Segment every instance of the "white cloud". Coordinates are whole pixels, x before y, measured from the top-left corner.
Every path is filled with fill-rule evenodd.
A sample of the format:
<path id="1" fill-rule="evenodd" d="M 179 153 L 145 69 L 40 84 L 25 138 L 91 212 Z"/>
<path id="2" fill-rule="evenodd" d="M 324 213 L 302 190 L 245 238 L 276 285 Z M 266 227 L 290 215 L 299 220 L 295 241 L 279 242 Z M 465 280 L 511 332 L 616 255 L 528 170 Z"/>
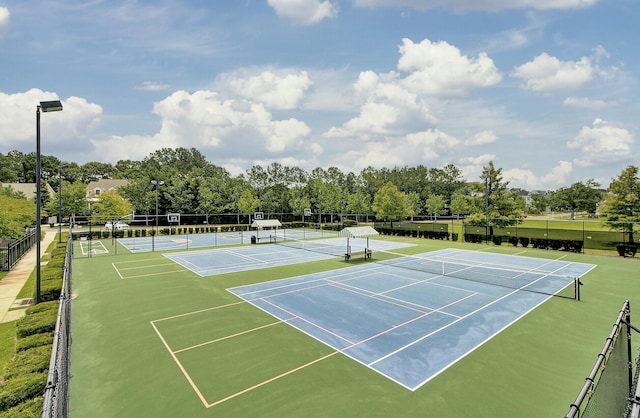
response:
<path id="1" fill-rule="evenodd" d="M 602 163 L 612 163 L 621 162 L 631 157 L 632 146 L 635 142 L 632 134 L 626 129 L 614 126 L 608 122 L 604 121 L 600 119 L 596 119 L 591 127 L 584 126 L 575 138 L 567 143 L 568 148 L 580 151 L 580 156 L 575 160 L 575 164 L 579 166 L 593 166 Z"/>
<path id="2" fill-rule="evenodd" d="M 405 88 L 399 81 L 396 74 L 377 74 L 372 71 L 365 71 L 360 74 L 353 88 L 353 101 L 360 105 L 360 112 L 358 116 L 344 123 L 341 128 L 332 128 L 327 133 L 327 137 L 359 137 L 366 138 L 377 135 L 402 135 L 414 129 L 421 129 L 426 125 L 436 121 L 430 113 L 427 105 L 419 99 L 418 95 Z"/>
<path id="3" fill-rule="evenodd" d="M 497 158 L 495 154 L 483 154 L 478 156 L 472 157 L 466 157 L 460 158 L 458 163 L 459 165 L 458 167 L 462 173 L 463 177 L 468 181 L 473 181 L 471 182 L 479 181 L 479 178 L 482 173 L 483 167 L 491 161 L 493 161 Z"/>
<path id="4" fill-rule="evenodd" d="M 497 141 L 498 139 L 497 135 L 491 131 L 482 131 L 472 136 L 464 141 L 464 146 L 474 146 L 488 144 L 492 143 Z"/>
<path id="5" fill-rule="evenodd" d="M 427 38 L 417 44 L 405 38 L 399 48 L 401 55 L 397 69 L 411 73 L 402 81 L 404 85 L 412 91 L 433 95 L 463 95 L 470 89 L 495 85 L 501 81 L 502 77 L 492 60 L 485 52 L 480 53 L 477 58 L 470 58 L 461 54 L 460 50 L 444 41 L 433 43 Z"/>
<path id="6" fill-rule="evenodd" d="M 509 181 L 511 185 L 517 184 L 519 187 L 531 190 L 542 189 L 553 189 L 567 184 L 569 177 L 573 171 L 573 166 L 570 162 L 564 161 L 559 161 L 557 165 L 551 169 L 548 173 L 540 177 L 535 174 L 532 170 L 524 168 L 518 168 L 503 170 L 503 176 L 504 180 Z"/>
<path id="7" fill-rule="evenodd" d="M 306 92 L 313 84 L 306 71 L 298 71 L 294 72 L 285 70 L 281 70 L 277 73 L 273 71 L 263 71 L 256 75 L 251 75 L 246 71 L 235 73 L 222 75 L 220 78 L 222 83 L 231 87 L 235 93 L 249 100 L 262 103 L 268 108 L 279 110 L 288 110 L 298 107 Z"/>
<path id="8" fill-rule="evenodd" d="M 214 91 L 201 90 L 195 92 L 177 91 L 159 102 L 155 103 L 153 112 L 161 118 L 161 127 L 159 132 L 151 136 L 130 135 L 95 139 L 93 143 L 98 153 L 104 153 L 102 159 L 110 157 L 109 150 L 120 149 L 127 149 L 127 158 L 142 159 L 150 153 L 161 148 L 194 147 L 212 156 L 211 161 L 222 166 L 227 163 L 232 167 L 260 158 L 271 158 L 275 160 L 288 154 L 299 152 L 302 147 L 302 141 L 312 132 L 305 123 L 293 118 L 285 120 L 273 120 L 271 113 L 261 104 L 241 99 L 227 98 Z M 230 156 L 245 156 L 244 162 L 229 163 Z M 124 158 L 118 155 L 115 160 Z"/>
<path id="9" fill-rule="evenodd" d="M 386 137 L 380 140 L 366 142 L 366 146 L 359 146 L 360 142 L 351 138 L 342 140 L 341 144 L 345 145 L 346 152 L 337 155 L 334 161 L 338 166 L 349 167 L 349 170 L 361 170 L 369 166 L 378 167 L 413 166 L 436 160 L 443 156 L 450 156 L 461 141 L 436 129 L 427 130 L 398 137 Z M 350 145 L 345 143 L 351 141 Z"/>
<path id="10" fill-rule="evenodd" d="M 41 115 L 41 140 L 44 153 L 52 144 L 80 147 L 87 142 L 86 139 L 100 123 L 103 109 L 97 104 L 89 103 L 84 99 L 72 96 L 65 100 L 61 100 L 63 104 L 63 111 L 54 113 Z M 59 99 L 57 94 L 36 89 L 32 89 L 24 93 L 8 94 L 0 93 L 0 108 L 4 110 L 0 114 L 0 148 L 11 149 L 22 148 L 22 144 L 26 145 L 34 143 L 36 106 L 42 101 L 55 100 Z"/>
<path id="11" fill-rule="evenodd" d="M 7 32 L 8 32 L 10 24 L 10 14 L 9 10 L 5 7 L 0 7 L 0 40 L 2 40 Z"/>
<path id="12" fill-rule="evenodd" d="M 298 25 L 309 25 L 318 23 L 327 18 L 333 18 L 337 16 L 338 12 L 338 8 L 337 3 L 327 0 L 268 0 L 268 4 L 275 10 L 276 14 L 289 20 Z"/>
<path id="13" fill-rule="evenodd" d="M 561 61 L 557 58 L 544 53 L 529 62 L 515 68 L 511 75 L 512 77 L 523 79 L 527 89 L 538 92 L 549 92 L 559 90 L 570 90 L 579 88 L 592 80 L 597 69 L 592 63 L 590 58 L 586 57 L 582 57 L 579 61 Z"/>
<path id="14" fill-rule="evenodd" d="M 144 81 L 140 86 L 136 87 L 136 90 L 149 91 L 155 92 L 156 91 L 164 91 L 169 90 L 170 86 L 167 84 L 149 81 Z"/>
<path id="15" fill-rule="evenodd" d="M 571 9 L 575 8 L 588 7 L 596 4 L 598 0 L 431 0 L 427 1 L 423 0 L 354 0 L 356 5 L 362 7 L 408 7 L 420 10 L 439 8 L 461 12 L 475 10 L 495 11 L 499 10 L 523 8 L 530 8 L 542 10 L 557 9 Z"/>
<path id="16" fill-rule="evenodd" d="M 601 109 L 618 105 L 618 102 L 606 102 L 608 101 L 589 99 L 591 98 L 567 97 L 563 102 L 564 106 L 586 109 Z"/>

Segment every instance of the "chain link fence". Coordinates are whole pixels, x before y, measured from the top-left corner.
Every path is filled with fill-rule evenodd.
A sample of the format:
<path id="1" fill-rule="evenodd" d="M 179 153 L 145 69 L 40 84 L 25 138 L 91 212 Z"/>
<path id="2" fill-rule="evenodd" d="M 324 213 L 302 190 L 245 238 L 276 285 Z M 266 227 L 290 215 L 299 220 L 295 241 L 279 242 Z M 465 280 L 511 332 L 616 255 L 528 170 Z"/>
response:
<path id="1" fill-rule="evenodd" d="M 43 418 L 60 418 L 69 416 L 69 389 L 70 367 L 71 321 L 71 279 L 72 273 L 71 269 L 73 256 L 73 241 L 68 239 L 67 243 L 63 275 L 63 282 L 55 330 L 52 353 L 49 368 L 46 387 L 44 393 Z"/>

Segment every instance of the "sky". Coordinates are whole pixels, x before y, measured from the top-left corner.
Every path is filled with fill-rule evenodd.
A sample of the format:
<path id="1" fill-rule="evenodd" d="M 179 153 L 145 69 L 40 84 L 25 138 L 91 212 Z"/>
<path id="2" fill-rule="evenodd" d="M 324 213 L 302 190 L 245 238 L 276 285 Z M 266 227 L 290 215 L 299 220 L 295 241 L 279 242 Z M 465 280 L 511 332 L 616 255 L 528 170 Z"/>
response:
<path id="1" fill-rule="evenodd" d="M 640 5 L 634 0 L 169 0 L 0 0 L 0 153 L 36 151 L 35 110 L 40 101 L 61 99 L 65 110 L 41 115 L 41 153 L 71 162 L 142 160 L 159 148 L 196 148 L 211 162 L 238 176 L 256 164 L 266 167 L 274 162 L 307 170 L 334 167 L 357 174 L 366 167 L 382 168 L 456 165 L 467 181 L 478 181 L 482 168 L 492 160 L 510 186 L 531 190 L 552 190 L 593 179 L 605 187 L 629 165 L 638 165 L 640 121 L 639 69 Z"/>

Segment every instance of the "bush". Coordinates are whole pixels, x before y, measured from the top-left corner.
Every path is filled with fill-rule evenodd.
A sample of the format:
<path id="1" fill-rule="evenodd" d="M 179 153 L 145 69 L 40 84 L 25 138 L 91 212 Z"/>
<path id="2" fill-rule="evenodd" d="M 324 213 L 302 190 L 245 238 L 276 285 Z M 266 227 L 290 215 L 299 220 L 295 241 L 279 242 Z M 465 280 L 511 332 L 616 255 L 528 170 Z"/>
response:
<path id="1" fill-rule="evenodd" d="M 515 247 L 517 247 L 518 243 L 518 238 L 514 236 L 510 236 L 508 240 L 509 243 Z"/>
<path id="2" fill-rule="evenodd" d="M 41 333 L 32 335 L 22 338 L 18 339 L 16 343 L 16 352 L 20 353 L 19 352 L 42 346 L 51 346 L 53 342 L 54 334 L 52 333 Z"/>
<path id="3" fill-rule="evenodd" d="M 457 233 L 452 233 L 451 236 L 451 240 L 454 241 L 458 241 L 459 234 Z"/>
<path id="4" fill-rule="evenodd" d="M 638 245 L 630 244 L 621 244 L 616 246 L 617 251 L 620 256 L 625 257 L 634 257 L 637 251 Z"/>
<path id="5" fill-rule="evenodd" d="M 561 250 L 559 249 L 563 247 L 563 241 L 559 240 L 548 240 L 548 247 L 552 249 L 553 250 Z"/>
<path id="6" fill-rule="evenodd" d="M 0 411 L 4 411 L 23 402 L 28 399 L 36 397 L 42 402 L 40 397 L 43 393 L 47 380 L 47 373 L 39 373 L 37 374 L 29 374 L 13 378 L 6 381 L 0 388 Z"/>
<path id="7" fill-rule="evenodd" d="M 0 413 L 0 418 L 41 418 L 43 411 L 43 403 L 42 398 L 38 396 L 25 401 L 18 404 Z"/>
<path id="8" fill-rule="evenodd" d="M 478 243 L 482 243 L 484 236 L 481 234 L 464 234 L 464 240 L 465 242 Z"/>
<path id="9" fill-rule="evenodd" d="M 25 314 L 28 315 L 34 314 L 47 311 L 53 311 L 57 312 L 58 308 L 58 302 L 56 301 L 51 301 L 49 302 L 45 302 L 34 305 L 30 307 L 25 310 Z"/>
<path id="10" fill-rule="evenodd" d="M 501 245 L 502 241 L 502 237 L 500 236 L 495 235 L 493 236 L 492 237 L 492 241 L 494 244 L 495 245 Z"/>
<path id="11" fill-rule="evenodd" d="M 57 280 L 53 280 L 43 281 L 40 288 L 40 298 L 42 302 L 59 300 L 62 289 L 62 279 Z"/>
<path id="12" fill-rule="evenodd" d="M 18 338 L 23 338 L 31 335 L 43 333 L 49 333 L 55 331 L 55 324 L 57 317 L 57 310 L 47 310 L 47 311 L 31 314 L 19 319 L 16 326 L 17 327 L 16 334 Z"/>
<path id="13" fill-rule="evenodd" d="M 525 248 L 528 247 L 530 240 L 528 237 L 521 237 L 520 236 L 519 241 L 521 245 L 521 246 Z"/>
<path id="14" fill-rule="evenodd" d="M 22 351 L 16 354 L 6 369 L 3 374 L 4 379 L 10 380 L 19 376 L 36 373 L 46 373 L 50 362 L 52 347 L 50 346 L 41 346 Z"/>

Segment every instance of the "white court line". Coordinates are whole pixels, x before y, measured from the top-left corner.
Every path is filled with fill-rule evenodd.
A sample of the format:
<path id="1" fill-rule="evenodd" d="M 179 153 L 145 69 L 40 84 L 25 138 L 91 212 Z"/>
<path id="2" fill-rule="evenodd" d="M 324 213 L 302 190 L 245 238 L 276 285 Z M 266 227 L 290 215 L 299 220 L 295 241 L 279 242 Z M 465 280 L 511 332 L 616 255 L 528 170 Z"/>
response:
<path id="1" fill-rule="evenodd" d="M 278 375 L 237 392 L 219 400 L 209 403 L 184 367 L 175 355 L 187 349 L 173 351 L 154 323 L 182 317 L 203 312 L 220 309 L 232 306 L 247 303 L 244 301 L 237 302 L 196 311 L 172 316 L 155 320 L 150 322 L 156 333 L 185 378 L 203 404 L 207 409 L 220 404 L 237 397 L 282 378 L 301 370 L 333 356 L 339 353 L 339 351 L 334 351 L 326 355 L 294 368 Z M 277 322 L 233 335 L 221 338 L 216 341 L 219 341 L 269 327 L 275 325 L 283 323 L 283 321 L 277 321 Z M 192 347 L 193 349 L 213 342 L 208 342 Z"/>

